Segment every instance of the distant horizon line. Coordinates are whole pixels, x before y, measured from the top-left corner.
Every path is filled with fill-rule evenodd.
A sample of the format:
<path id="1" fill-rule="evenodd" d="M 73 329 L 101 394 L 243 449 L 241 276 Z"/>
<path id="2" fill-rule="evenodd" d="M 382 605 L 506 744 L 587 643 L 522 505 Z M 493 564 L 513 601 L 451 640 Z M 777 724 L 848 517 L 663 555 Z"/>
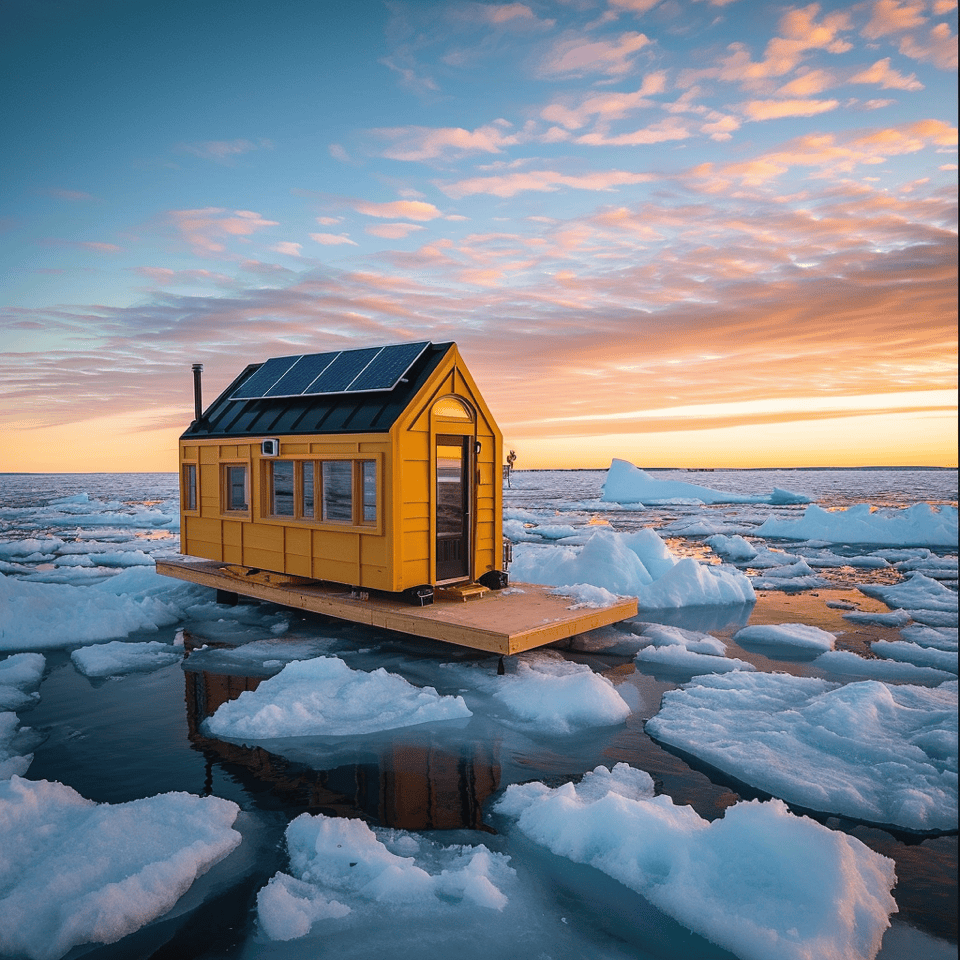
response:
<path id="1" fill-rule="evenodd" d="M 956 471 L 958 466 L 910 465 L 807 466 L 779 467 L 775 466 L 761 467 L 692 467 L 670 466 L 636 466 L 640 469 L 648 471 L 665 471 L 694 473 L 705 472 L 740 472 L 781 471 L 806 472 L 823 471 Z M 120 475 L 178 475 L 178 470 L 148 470 L 132 471 L 122 470 L 68 471 L 0 471 L 0 476 L 89 476 L 115 474 Z M 563 467 L 513 468 L 512 472 L 593 472 L 609 470 L 609 466 L 595 467 Z"/>

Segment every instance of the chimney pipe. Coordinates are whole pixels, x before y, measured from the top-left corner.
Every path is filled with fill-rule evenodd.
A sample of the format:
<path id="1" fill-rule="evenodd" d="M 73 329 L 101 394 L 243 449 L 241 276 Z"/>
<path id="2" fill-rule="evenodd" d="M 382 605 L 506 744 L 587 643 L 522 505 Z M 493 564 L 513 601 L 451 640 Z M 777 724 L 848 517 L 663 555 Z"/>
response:
<path id="1" fill-rule="evenodd" d="M 194 382 L 195 420 L 198 424 L 202 417 L 202 409 L 201 376 L 203 368 L 203 363 L 194 363 L 192 366 Z"/>

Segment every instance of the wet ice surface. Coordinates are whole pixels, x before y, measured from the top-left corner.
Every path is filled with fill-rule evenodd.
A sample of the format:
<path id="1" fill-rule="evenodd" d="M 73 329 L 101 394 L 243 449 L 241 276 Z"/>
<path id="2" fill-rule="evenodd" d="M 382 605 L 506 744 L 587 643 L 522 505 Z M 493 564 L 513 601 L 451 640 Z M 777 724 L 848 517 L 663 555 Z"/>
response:
<path id="1" fill-rule="evenodd" d="M 779 956 L 763 944 L 807 942 L 818 956 L 871 956 L 881 935 L 880 957 L 956 956 L 956 744 L 935 727 L 935 710 L 956 712 L 956 549 L 895 530 L 886 542 L 848 543 L 817 514 L 817 540 L 765 537 L 761 525 L 804 523 L 809 498 L 820 509 L 956 504 L 956 474 L 944 471 L 648 471 L 659 483 L 688 482 L 746 497 L 745 502 L 625 504 L 601 501 L 605 472 L 515 472 L 504 499 L 508 533 L 546 561 L 570 569 L 597 530 L 608 561 L 635 533 L 653 527 L 665 541 L 667 557 L 648 536 L 639 557 L 654 585 L 685 558 L 715 567 L 725 585 L 751 583 L 757 602 L 736 603 L 732 592 L 707 608 L 690 607 L 693 591 L 718 580 L 697 575 L 662 593 L 677 602 L 557 648 L 514 658 L 500 678 L 493 657 L 262 605 L 218 606 L 211 591 L 155 576 L 151 560 L 178 551 L 175 475 L 0 477 L 0 567 L 4 614 L 0 634 L 0 777 L 64 785 L 21 789 L 19 801 L 47 795 L 51 810 L 94 807 L 101 821 L 63 820 L 67 869 L 85 831 L 96 831 L 104 870 L 80 875 L 91 905 L 105 902 L 120 874 L 170 876 L 139 914 L 122 895 L 114 900 L 113 930 L 130 931 L 114 946 L 75 947 L 92 958 L 149 957 L 162 947 L 179 957 L 296 957 L 322 949 L 340 957 L 413 956 L 683 957 Z M 779 706 L 730 719 L 734 700 L 707 697 L 705 719 L 723 739 L 761 737 L 780 708 L 799 705 L 792 678 L 849 693 L 844 709 L 871 707 L 879 731 L 869 745 L 934 787 L 913 797 L 915 807 L 954 817 L 953 831 L 880 827 L 864 801 L 889 802 L 894 792 L 864 779 L 859 808 L 810 812 L 799 797 L 770 808 L 766 789 L 788 792 L 788 785 L 756 782 L 748 763 L 696 755 L 705 742 L 665 749 L 643 730 L 665 699 L 711 682 L 719 692 L 751 678 L 774 678 Z M 294 684 L 265 685 L 292 663 L 335 657 L 349 672 L 396 680 L 466 707 L 457 718 L 349 733 L 297 730 L 289 716 L 311 705 Z M 541 835 L 525 831 L 515 789 L 530 803 L 562 800 L 591 771 L 618 765 L 649 780 L 661 808 L 687 826 L 664 835 L 656 869 L 626 842 L 636 812 L 618 788 L 593 798 L 608 812 L 589 829 L 575 803 L 571 822 L 541 813 Z M 683 874 L 684 857 L 712 858 L 723 877 L 752 846 L 768 842 L 766 902 L 746 887 Z M 261 706 L 278 708 L 254 735 L 215 735 L 207 723 L 222 707 L 262 688 Z M 148 799 L 165 843 L 159 853 L 113 840 L 109 823 L 121 823 L 130 802 Z M 831 904 L 808 891 L 809 913 L 791 921 L 777 903 L 797 898 L 791 884 L 804 866 L 845 876 Z M 68 905 L 73 940 L 54 925 L 28 927 L 35 954 L 55 956 L 99 927 Z M 242 810 L 241 844 L 198 806 L 174 816 L 182 794 L 232 801 Z M 0 878 L 0 910 L 18 910 L 53 877 L 40 871 Z M 846 774 L 870 772 L 864 763 L 849 764 L 817 734 L 805 740 Z M 895 911 L 887 932 L 883 857 L 896 864 Z M 754 909 L 730 942 L 722 930 L 732 902 Z M 614 852 L 595 862 L 549 840 L 558 831 L 587 853 Z M 859 928 L 839 908 L 846 897 L 861 903 Z M 190 887 L 168 914 L 163 895 Z M 800 737 L 801 725 L 773 722 L 783 734 Z M 383 713 L 374 687 L 368 715 Z M 854 696 L 866 680 L 877 697 Z M 649 886 L 660 869 L 663 897 Z M 4 942 L 3 956 L 28 951 Z"/>

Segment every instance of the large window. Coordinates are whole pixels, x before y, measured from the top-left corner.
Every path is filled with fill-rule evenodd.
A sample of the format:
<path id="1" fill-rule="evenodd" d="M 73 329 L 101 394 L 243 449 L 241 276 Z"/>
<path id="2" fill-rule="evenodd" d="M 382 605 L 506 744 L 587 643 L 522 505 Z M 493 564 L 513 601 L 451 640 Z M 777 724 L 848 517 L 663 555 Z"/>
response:
<path id="1" fill-rule="evenodd" d="M 268 516 L 357 526 L 370 526 L 378 523 L 378 472 L 376 460 L 335 459 L 331 460 L 269 460 L 265 466 L 265 509 Z"/>

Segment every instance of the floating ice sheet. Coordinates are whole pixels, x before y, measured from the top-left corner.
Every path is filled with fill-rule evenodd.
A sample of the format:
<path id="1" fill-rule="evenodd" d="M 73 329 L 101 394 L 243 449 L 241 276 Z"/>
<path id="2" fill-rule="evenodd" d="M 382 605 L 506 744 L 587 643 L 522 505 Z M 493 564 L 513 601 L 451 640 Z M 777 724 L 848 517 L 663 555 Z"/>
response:
<path id="1" fill-rule="evenodd" d="M 248 742 L 282 737 L 356 735 L 410 726 L 433 721 L 467 718 L 472 714 L 461 697 L 442 696 L 432 687 L 419 688 L 381 668 L 369 673 L 352 669 L 341 659 L 334 656 L 291 662 L 275 676 L 263 681 L 256 689 L 243 692 L 238 698 L 223 704 L 204 724 L 212 735 Z"/>
<path id="2" fill-rule="evenodd" d="M 665 692 L 660 712 L 646 723 L 646 731 L 661 741 L 691 753 L 721 771 L 770 794 L 810 809 L 918 831 L 947 831 L 957 829 L 957 682 L 953 680 L 932 688 L 867 680 L 842 685 L 811 677 L 739 672 L 731 674 L 697 678 L 683 688 Z"/>
<path id="3" fill-rule="evenodd" d="M 746 960 L 868 960 L 876 955 L 890 914 L 898 910 L 890 892 L 895 882 L 894 864 L 851 837 L 828 829 L 807 818 L 793 816 L 780 800 L 743 802 L 727 809 L 723 818 L 708 824 L 691 807 L 674 805 L 668 796 L 654 796 L 653 780 L 645 773 L 619 763 L 611 770 L 599 766 L 577 785 L 569 783 L 553 789 L 539 782 L 509 786 L 495 808 L 497 812 L 516 819 L 520 831 L 560 856 L 595 867 L 639 893 L 682 924 Z"/>
<path id="4" fill-rule="evenodd" d="M 754 671 L 755 667 L 746 661 L 726 656 L 726 646 L 720 639 L 707 634 L 662 624 L 646 624 L 641 634 L 641 640 L 646 644 L 636 652 L 637 663 L 646 664 L 664 670 L 691 676 L 712 673 L 721 673 L 737 670 Z"/>
<path id="5" fill-rule="evenodd" d="M 115 942 L 169 911 L 200 875 L 239 845 L 241 836 L 232 827 L 240 808 L 225 799 L 171 793 L 115 805 L 94 803 L 61 783 L 13 778 L 0 785 L 0 953 L 40 960 L 56 960 L 78 944 Z"/>
<path id="6" fill-rule="evenodd" d="M 796 623 L 780 623 L 782 624 L 752 625 L 742 628 L 732 637 L 736 642 L 742 644 L 756 644 L 793 647 L 804 650 L 824 651 L 833 649 L 836 637 L 831 633 L 811 625 Z"/>
<path id="7" fill-rule="evenodd" d="M 110 641 L 106 643 L 79 648 L 71 653 L 71 660 L 80 672 L 89 677 L 99 677 L 116 676 L 131 672 L 145 672 L 161 668 L 177 662 L 182 658 L 182 650 L 160 641 L 138 642 Z"/>

